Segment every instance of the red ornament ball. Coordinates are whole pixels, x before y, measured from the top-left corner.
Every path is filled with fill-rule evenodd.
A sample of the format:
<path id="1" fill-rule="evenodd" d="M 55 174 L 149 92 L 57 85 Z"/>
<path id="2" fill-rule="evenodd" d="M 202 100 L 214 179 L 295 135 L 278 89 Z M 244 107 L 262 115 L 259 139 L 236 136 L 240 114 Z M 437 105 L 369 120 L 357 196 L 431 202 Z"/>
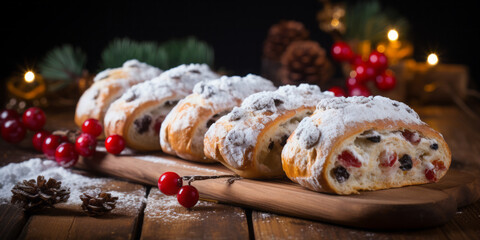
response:
<path id="1" fill-rule="evenodd" d="M 38 151 L 42 152 L 42 147 L 45 140 L 50 134 L 49 132 L 44 130 L 40 130 L 33 135 L 32 140 L 33 147 Z"/>
<path id="2" fill-rule="evenodd" d="M 343 88 L 342 88 L 338 86 L 334 86 L 327 90 L 333 93 L 334 93 L 335 98 L 336 97 L 343 97 L 341 96 L 345 97 L 346 95 L 346 94 Z"/>
<path id="3" fill-rule="evenodd" d="M 349 61 L 354 57 L 354 53 L 350 47 L 346 42 L 340 41 L 335 43 L 334 43 L 331 49 L 331 53 L 333 58 L 337 61 L 343 62 L 345 61 Z"/>
<path id="4" fill-rule="evenodd" d="M 96 119 L 90 118 L 92 119 L 88 119 L 83 123 L 82 128 L 82 132 L 91 134 L 92 135 L 95 137 L 96 137 L 100 136 L 103 130 L 102 126 L 98 120 Z"/>
<path id="5" fill-rule="evenodd" d="M 363 62 L 361 64 L 354 66 L 354 70 L 356 74 L 355 78 L 359 81 L 362 82 L 366 82 L 366 81 L 375 79 L 376 74 L 376 70 L 370 64 Z"/>
<path id="6" fill-rule="evenodd" d="M 4 140 L 11 143 L 18 143 L 24 139 L 26 134 L 26 130 L 21 121 L 17 118 L 18 119 L 11 119 L 7 120 L 2 124 L 1 129 L 1 135 Z"/>
<path id="7" fill-rule="evenodd" d="M 71 143 L 65 142 L 59 145 L 56 149 L 55 154 L 55 159 L 58 164 L 63 167 L 68 168 L 74 166 L 78 160 L 78 154 L 75 150 L 75 146 Z"/>
<path id="8" fill-rule="evenodd" d="M 350 64 L 354 66 L 361 64 L 364 62 L 361 56 L 357 54 L 350 60 Z"/>
<path id="9" fill-rule="evenodd" d="M 75 144 L 75 149 L 79 155 L 80 155 L 84 157 L 89 157 L 93 156 L 96 151 L 97 142 L 95 137 L 92 135 L 88 133 L 81 133 L 81 135 L 76 139 Z"/>
<path id="10" fill-rule="evenodd" d="M 376 77 L 375 81 L 376 87 L 380 90 L 385 91 L 392 90 L 396 85 L 396 79 L 394 75 L 391 71 L 386 71 Z"/>
<path id="11" fill-rule="evenodd" d="M 369 56 L 368 61 L 369 64 L 379 72 L 383 71 L 388 68 L 388 60 L 385 54 L 381 53 L 377 51 L 372 51 Z"/>
<path id="12" fill-rule="evenodd" d="M 183 184 L 182 178 L 176 173 L 174 172 L 165 172 L 159 177 L 158 182 L 158 187 L 160 191 L 166 195 L 174 195 L 178 193 L 181 188 Z"/>
<path id="13" fill-rule="evenodd" d="M 184 207 L 187 208 L 191 208 L 196 205 L 199 199 L 199 195 L 198 190 L 194 187 L 190 185 L 187 185 L 182 187 L 179 191 L 177 195 L 177 199 L 180 204 Z"/>
<path id="14" fill-rule="evenodd" d="M 3 109 L 0 113 L 0 127 L 3 126 L 4 122 L 11 119 L 19 119 L 19 115 L 15 110 L 9 109 Z"/>
<path id="15" fill-rule="evenodd" d="M 358 78 L 349 77 L 348 79 L 347 77 L 346 83 L 347 89 L 350 89 L 359 85 L 360 85 L 364 84 L 356 79 Z"/>
<path id="16" fill-rule="evenodd" d="M 45 114 L 40 108 L 36 107 L 32 107 L 28 109 L 23 113 L 23 123 L 27 129 L 34 131 L 38 131 L 42 129 L 46 122 L 46 118 Z"/>
<path id="17" fill-rule="evenodd" d="M 55 153 L 58 146 L 62 143 L 66 141 L 66 139 L 61 136 L 55 135 L 50 135 L 46 137 L 42 145 L 42 150 L 48 159 L 55 159 Z"/>
<path id="18" fill-rule="evenodd" d="M 371 94 L 369 90 L 366 86 L 362 85 L 357 85 L 349 89 L 349 96 L 363 96 L 367 97 L 371 95 Z"/>
<path id="19" fill-rule="evenodd" d="M 116 135 L 112 135 L 106 138 L 105 143 L 106 151 L 112 154 L 120 154 L 124 149 L 126 144 L 125 141 L 122 136 L 118 135 L 114 134 Z"/>

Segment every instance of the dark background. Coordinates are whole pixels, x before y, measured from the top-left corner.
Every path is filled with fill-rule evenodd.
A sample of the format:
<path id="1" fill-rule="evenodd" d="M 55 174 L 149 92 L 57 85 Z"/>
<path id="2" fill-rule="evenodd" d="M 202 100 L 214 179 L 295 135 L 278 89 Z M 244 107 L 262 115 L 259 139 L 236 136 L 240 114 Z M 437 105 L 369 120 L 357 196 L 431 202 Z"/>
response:
<path id="1" fill-rule="evenodd" d="M 317 26 L 316 14 L 323 6 L 318 0 L 277 1 L 173 1 L 132 1 L 98 2 L 94 4 L 67 1 L 57 2 L 37 1 L 33 3 L 21 2 L 2 4 L 0 13 L 3 44 L 2 48 L 0 76 L 3 89 L 5 79 L 12 74 L 23 71 L 27 67 L 34 68 L 47 52 L 56 46 L 68 43 L 81 48 L 88 54 L 87 66 L 90 72 L 97 72 L 101 52 L 110 41 L 119 37 L 128 37 L 135 40 L 146 40 L 162 42 L 174 38 L 180 38 L 193 35 L 211 44 L 215 51 L 215 68 L 223 68 L 234 74 L 260 73 L 262 46 L 269 27 L 282 19 L 291 19 L 301 21 L 311 32 L 312 38 L 320 42 L 324 48 L 329 49 L 332 42 L 331 36 L 319 30 Z M 424 61 L 428 52 L 436 50 L 442 63 L 465 64 L 470 68 L 470 88 L 478 88 L 479 78 L 479 25 L 476 20 L 480 9 L 477 1 L 421 1 L 404 0 L 402 1 L 381 1 L 382 5 L 394 9 L 410 22 L 409 40 L 414 44 L 414 58 L 418 61 Z"/>

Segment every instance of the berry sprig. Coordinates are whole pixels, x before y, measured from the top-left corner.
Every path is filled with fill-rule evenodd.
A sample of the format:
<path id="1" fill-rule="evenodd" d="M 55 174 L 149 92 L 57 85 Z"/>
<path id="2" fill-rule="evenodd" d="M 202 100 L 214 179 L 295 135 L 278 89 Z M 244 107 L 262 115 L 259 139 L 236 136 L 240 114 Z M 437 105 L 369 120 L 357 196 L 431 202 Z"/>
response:
<path id="1" fill-rule="evenodd" d="M 177 173 L 173 172 L 165 172 L 159 177 L 158 182 L 158 187 L 160 191 L 166 195 L 177 195 L 177 199 L 180 205 L 188 209 L 189 209 L 196 205 L 199 199 L 199 195 L 198 190 L 190 184 L 195 181 L 202 180 L 224 178 L 228 178 L 227 181 L 230 185 L 236 180 L 242 179 L 237 175 L 228 175 L 206 176 L 186 176 L 180 177 Z M 188 185 L 183 185 L 183 181 L 187 181 Z"/>
<path id="2" fill-rule="evenodd" d="M 396 79 L 392 71 L 388 69 L 388 60 L 385 54 L 382 53 L 375 50 L 370 53 L 367 60 L 365 62 L 360 55 L 355 54 L 348 44 L 342 41 L 340 41 L 333 44 L 331 51 L 332 57 L 339 62 L 346 62 L 350 64 L 353 74 L 347 78 L 346 82 L 347 92 L 337 85 L 328 90 L 331 91 L 337 96 L 367 96 L 372 95 L 366 84 L 370 81 L 373 81 L 375 86 L 382 91 L 388 91 L 393 89 L 396 84 Z"/>
<path id="3" fill-rule="evenodd" d="M 19 143 L 25 139 L 27 131 L 33 131 L 32 144 L 35 150 L 41 152 L 49 159 L 54 160 L 60 165 L 64 167 L 71 167 L 75 165 L 78 160 L 79 156 L 87 157 L 91 157 L 96 153 L 97 139 L 103 131 L 102 125 L 95 119 L 88 119 L 82 124 L 81 131 L 63 130 L 58 130 L 51 133 L 43 129 L 46 122 L 46 115 L 39 107 L 31 107 L 20 116 L 17 111 L 4 109 L 0 113 L 0 120 L 1 136 L 5 141 L 15 144 Z M 125 147 L 125 142 L 121 136 L 117 135 L 111 135 L 105 141 L 105 145 L 107 152 L 114 154 L 119 154 Z"/>

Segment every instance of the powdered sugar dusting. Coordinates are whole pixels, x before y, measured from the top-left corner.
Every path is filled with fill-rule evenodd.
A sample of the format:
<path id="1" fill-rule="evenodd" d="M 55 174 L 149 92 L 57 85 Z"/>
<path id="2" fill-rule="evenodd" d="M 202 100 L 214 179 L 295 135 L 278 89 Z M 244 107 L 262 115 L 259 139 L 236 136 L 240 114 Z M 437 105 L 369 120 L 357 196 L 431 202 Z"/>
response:
<path id="1" fill-rule="evenodd" d="M 35 158 L 19 163 L 12 163 L 0 168 L 0 204 L 4 204 L 9 203 L 12 195 L 11 190 L 17 183 L 24 180 L 37 179 L 37 176 L 42 175 L 46 179 L 53 178 L 62 182 L 62 187 L 70 188 L 70 196 L 67 202 L 58 204 L 58 208 L 64 205 L 74 205 L 80 207 L 81 203 L 80 196 L 86 191 L 97 188 L 112 188 L 112 179 L 88 177 L 72 172 L 72 170 L 61 167 L 54 161 Z M 111 195 L 119 198 L 114 212 L 119 211 L 126 212 L 133 211 L 140 208 L 141 204 L 145 201 L 143 188 L 134 191 L 124 192 L 118 190 L 108 191 Z"/>
<path id="2" fill-rule="evenodd" d="M 240 167 L 253 156 L 246 156 L 248 149 L 252 149 L 255 145 L 259 134 L 264 129 L 265 125 L 273 121 L 283 114 L 287 111 L 299 108 L 303 106 L 308 107 L 313 107 L 322 99 L 334 96 L 329 92 L 322 93 L 317 85 L 300 84 L 298 87 L 289 85 L 280 87 L 278 90 L 271 92 L 262 92 L 254 94 L 245 99 L 240 107 L 234 108 L 232 112 L 219 119 L 222 124 L 214 124 L 208 131 L 206 135 L 213 140 L 215 136 L 224 137 L 224 141 L 222 150 L 224 155 L 230 156 L 226 159 L 231 166 L 236 168 Z M 228 130 L 224 126 L 231 126 Z M 229 122 L 227 125 L 223 122 Z"/>
<path id="3" fill-rule="evenodd" d="M 131 73 L 129 74 L 131 78 L 139 79 L 148 80 L 157 76 L 161 74 L 162 70 L 153 66 L 140 62 L 139 61 L 135 59 L 130 59 L 132 60 L 128 60 L 123 64 L 121 68 L 107 69 L 104 70 L 100 72 L 95 76 L 94 80 L 95 82 L 108 78 L 109 75 L 111 71 L 116 70 L 121 70 Z"/>

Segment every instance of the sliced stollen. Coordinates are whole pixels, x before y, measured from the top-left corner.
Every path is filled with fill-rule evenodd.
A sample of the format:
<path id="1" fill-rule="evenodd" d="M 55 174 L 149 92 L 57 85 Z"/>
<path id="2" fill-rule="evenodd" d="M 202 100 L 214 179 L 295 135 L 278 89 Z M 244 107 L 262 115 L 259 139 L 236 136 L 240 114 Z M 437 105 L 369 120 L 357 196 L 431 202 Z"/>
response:
<path id="1" fill-rule="evenodd" d="M 282 152 L 282 164 L 287 177 L 303 186 L 315 191 L 327 192 L 339 194 L 348 194 L 357 193 L 361 190 L 373 190 L 427 183 L 436 181 L 445 175 L 451 163 L 451 153 L 441 134 L 429 127 L 426 123 L 422 122 L 416 112 L 403 103 L 379 96 L 374 97 L 352 97 L 348 98 L 340 97 L 321 100 L 312 116 L 303 119 L 295 131 L 288 140 Z"/>
<path id="2" fill-rule="evenodd" d="M 281 152 L 287 139 L 303 118 L 313 113 L 316 105 L 320 99 L 333 97 L 331 92 L 322 93 L 318 86 L 302 84 L 297 87 L 288 85 L 280 87 L 277 91 L 256 93 L 246 98 L 239 107 L 235 107 L 230 113 L 221 118 L 211 126 L 205 135 L 204 148 L 206 157 L 217 160 L 242 177 L 251 178 L 272 178 L 284 176 L 281 163 Z"/>
<path id="3" fill-rule="evenodd" d="M 195 84 L 203 80 L 219 78 L 206 64 L 191 64 L 187 65 L 181 65 L 164 72 L 159 76 L 150 80 L 133 86 L 124 93 L 119 99 L 112 103 L 105 116 L 104 121 L 105 136 L 116 134 L 123 136 L 126 142 L 127 146 L 133 149 L 143 151 L 160 150 L 159 137 L 159 130 L 164 119 L 173 107 L 182 99 L 191 93 Z"/>
<path id="4" fill-rule="evenodd" d="M 204 136 L 207 130 L 216 120 L 230 112 L 232 108 L 241 104 L 244 99 L 252 94 L 263 91 L 272 91 L 276 89 L 271 81 L 255 75 L 251 74 L 244 77 L 234 76 L 230 77 L 224 76 L 218 79 L 201 82 L 195 85 L 192 94 L 181 100 L 167 116 L 162 125 L 160 132 L 160 144 L 164 152 L 181 157 L 188 160 L 200 162 L 215 162 L 214 160 L 206 158 L 204 154 Z"/>
<path id="5" fill-rule="evenodd" d="M 97 74 L 94 79 L 94 83 L 84 92 L 77 103 L 75 115 L 75 124 L 81 127 L 85 120 L 91 118 L 99 120 L 100 123 L 103 123 L 103 119 L 107 110 L 111 103 L 120 97 L 127 89 L 136 84 L 153 78 L 159 76 L 162 72 L 162 70 L 144 63 L 142 63 L 137 60 L 127 60 L 121 68 L 107 69 Z"/>

